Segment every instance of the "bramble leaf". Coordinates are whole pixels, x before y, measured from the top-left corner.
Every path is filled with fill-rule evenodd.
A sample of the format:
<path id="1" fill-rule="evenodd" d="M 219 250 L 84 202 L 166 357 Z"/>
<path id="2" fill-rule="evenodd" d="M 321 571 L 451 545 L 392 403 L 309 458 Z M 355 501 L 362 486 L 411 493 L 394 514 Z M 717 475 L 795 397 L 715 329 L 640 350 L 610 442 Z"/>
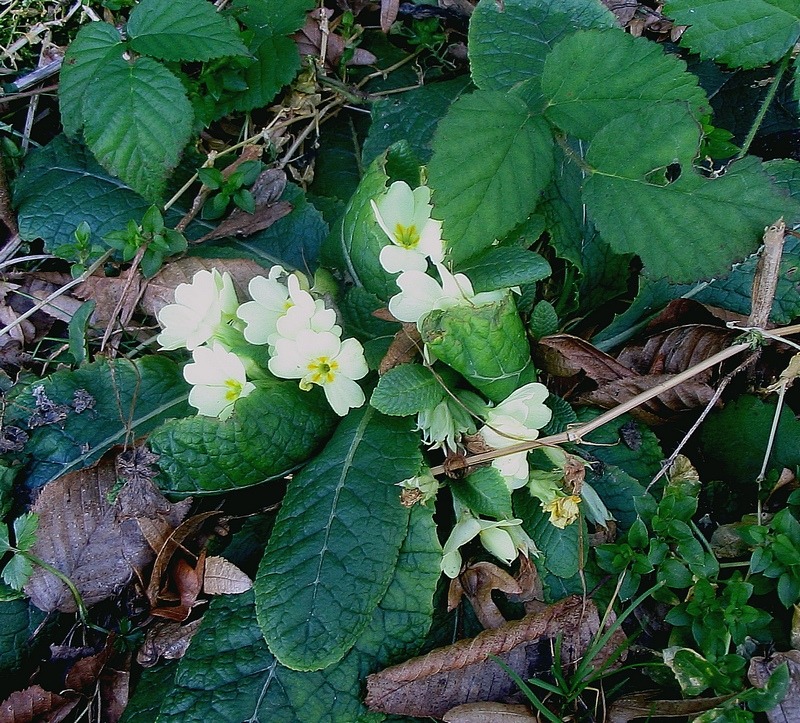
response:
<path id="1" fill-rule="evenodd" d="M 402 416 L 415 414 L 425 409 L 431 409 L 443 399 L 446 393 L 442 386 L 428 369 L 418 364 L 403 364 L 387 371 L 381 378 L 370 399 L 370 405 L 385 415 Z"/>
<path id="2" fill-rule="evenodd" d="M 552 135 L 548 125 L 541 117 L 532 115 L 522 99 L 497 91 L 478 91 L 456 101 L 439 124 L 432 146 L 434 152 L 429 167 L 430 184 L 433 190 L 434 217 L 443 221 L 443 235 L 451 247 L 450 257 L 457 264 L 489 247 L 495 239 L 503 237 L 533 212 L 540 194 L 550 180 L 553 169 Z"/>
<path id="3" fill-rule="evenodd" d="M 140 57 L 130 63 L 118 58 L 104 64 L 102 74 L 93 80 L 84 97 L 85 121 L 84 134 L 87 144 L 101 165 L 149 200 L 158 200 L 163 190 L 167 176 L 178 163 L 179 156 L 190 136 L 192 125 L 192 110 L 181 81 L 161 64 L 147 57 Z"/>
<path id="4" fill-rule="evenodd" d="M 369 408 L 345 417 L 328 445 L 289 485 L 255 582 L 257 618 L 272 653 L 286 666 L 299 670 L 319 670 L 342 659 L 369 623 L 374 610 L 391 581 L 409 513 L 400 503 L 396 482 L 416 475 L 422 463 L 418 435 L 410 431 L 409 420 L 384 417 Z"/>
<path id="5" fill-rule="evenodd" d="M 689 26 L 681 38 L 681 44 L 704 58 L 710 58 L 733 67 L 753 68 L 777 61 L 791 49 L 800 37 L 800 8 L 794 0 L 749 0 L 743 3 L 732 0 L 671 0 L 666 3 L 665 12 L 677 23 Z"/>

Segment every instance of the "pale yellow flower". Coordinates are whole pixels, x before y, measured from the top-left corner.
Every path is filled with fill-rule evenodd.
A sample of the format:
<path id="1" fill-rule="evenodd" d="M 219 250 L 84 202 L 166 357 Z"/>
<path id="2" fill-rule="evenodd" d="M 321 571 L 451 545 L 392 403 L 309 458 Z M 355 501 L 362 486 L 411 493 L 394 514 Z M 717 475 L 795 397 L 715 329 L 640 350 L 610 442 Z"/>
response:
<path id="1" fill-rule="evenodd" d="M 550 514 L 550 523 L 557 528 L 562 529 L 576 521 L 579 516 L 579 505 L 581 502 L 581 498 L 572 494 L 571 496 L 560 496 L 556 497 L 549 502 L 542 504 L 542 509 Z"/>

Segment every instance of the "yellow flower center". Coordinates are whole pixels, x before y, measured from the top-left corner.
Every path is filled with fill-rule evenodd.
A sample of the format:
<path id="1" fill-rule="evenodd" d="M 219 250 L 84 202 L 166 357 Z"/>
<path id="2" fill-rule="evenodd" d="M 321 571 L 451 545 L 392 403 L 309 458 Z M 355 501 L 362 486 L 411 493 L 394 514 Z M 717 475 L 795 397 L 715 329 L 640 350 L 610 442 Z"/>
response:
<path id="1" fill-rule="evenodd" d="M 243 384 L 237 380 L 233 379 L 228 379 L 224 382 L 225 392 L 225 400 L 233 403 L 241 396 L 243 389 Z"/>
<path id="2" fill-rule="evenodd" d="M 309 371 L 305 378 L 308 382 L 321 385 L 333 382 L 335 378 L 335 374 L 339 366 L 338 362 L 328 357 L 319 357 L 308 364 L 307 368 Z"/>
<path id="3" fill-rule="evenodd" d="M 415 225 L 405 226 L 399 223 L 395 225 L 394 235 L 397 242 L 401 247 L 408 249 L 412 249 L 416 248 L 420 241 L 420 234 Z"/>

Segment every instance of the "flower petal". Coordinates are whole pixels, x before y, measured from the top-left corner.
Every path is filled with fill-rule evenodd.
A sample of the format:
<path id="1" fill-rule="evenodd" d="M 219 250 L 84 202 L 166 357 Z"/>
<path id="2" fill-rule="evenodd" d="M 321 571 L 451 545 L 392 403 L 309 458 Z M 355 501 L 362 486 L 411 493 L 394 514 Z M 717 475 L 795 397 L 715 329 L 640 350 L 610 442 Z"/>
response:
<path id="1" fill-rule="evenodd" d="M 382 248 L 378 258 L 381 265 L 387 273 L 397 273 L 405 271 L 415 271 L 424 272 L 428 265 L 425 255 L 420 253 L 416 250 L 394 245 L 387 245 Z"/>
<path id="2" fill-rule="evenodd" d="M 365 401 L 365 396 L 363 391 L 358 384 L 354 381 L 341 374 L 337 374 L 332 382 L 327 383 L 323 385 L 324 391 L 327 399 L 333 410 L 340 416 L 346 416 L 348 412 L 351 408 L 357 408 L 363 405 Z"/>
<path id="3" fill-rule="evenodd" d="M 365 359 L 363 346 L 355 339 L 350 338 L 342 341 L 339 353 L 336 357 L 339 367 L 338 373 L 354 380 L 363 378 L 367 374 L 369 370 Z"/>

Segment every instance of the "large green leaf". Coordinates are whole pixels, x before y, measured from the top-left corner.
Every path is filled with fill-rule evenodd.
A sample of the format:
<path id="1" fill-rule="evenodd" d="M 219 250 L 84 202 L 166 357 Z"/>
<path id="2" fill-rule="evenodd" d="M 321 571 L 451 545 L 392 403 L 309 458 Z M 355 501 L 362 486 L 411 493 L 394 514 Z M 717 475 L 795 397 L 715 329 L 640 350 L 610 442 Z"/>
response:
<path id="1" fill-rule="evenodd" d="M 408 511 L 400 503 L 396 483 L 415 475 L 422 464 L 418 436 L 410 431 L 410 420 L 384 417 L 370 408 L 347 415 L 322 453 L 291 481 L 255 583 L 259 624 L 272 652 L 285 666 L 300 670 L 319 670 L 343 658 L 364 629 L 390 582 L 404 534 Z"/>
<path id="2" fill-rule="evenodd" d="M 415 414 L 425 409 L 431 409 L 443 399 L 446 392 L 428 368 L 418 364 L 402 364 L 387 371 L 381 378 L 370 399 L 370 405 L 385 415 L 403 416 Z"/>
<path id="3" fill-rule="evenodd" d="M 615 16 L 598 0 L 561 0 L 557 3 L 550 0 L 506 0 L 503 4 L 492 0 L 480 0 L 472 16 L 469 29 L 469 54 L 473 81 L 482 89 L 508 89 L 526 80 L 540 77 L 545 58 L 556 42 L 571 32 L 580 28 L 608 28 L 616 26 Z"/>
<path id="4" fill-rule="evenodd" d="M 453 495 L 457 499 L 477 515 L 492 517 L 499 520 L 508 519 L 513 517 L 511 492 L 505 480 L 498 470 L 491 466 L 479 468 L 461 480 L 452 480 L 449 485 Z"/>
<path id="5" fill-rule="evenodd" d="M 692 167 L 698 136 L 697 124 L 682 103 L 654 105 L 648 110 L 617 118 L 596 134 L 587 154 L 587 163 L 595 170 L 584 186 L 583 198 L 601 233 L 616 252 L 638 253 L 651 276 L 665 276 L 676 282 L 687 282 L 728 273 L 732 264 L 757 249 L 764 228 L 781 216 L 791 216 L 796 212 L 797 202 L 781 195 L 754 157 L 746 158 L 731 165 L 721 178 L 711 179 L 700 176 Z M 666 171 L 670 166 L 681 175 L 670 183 Z"/>
<path id="6" fill-rule="evenodd" d="M 172 690 L 179 660 L 171 660 L 152 668 L 144 669 L 137 683 L 133 694 L 129 700 L 120 723 L 153 723 L 156 719 L 163 702 L 167 696 Z"/>
<path id="7" fill-rule="evenodd" d="M 618 466 L 606 463 L 602 465 L 602 471 L 598 475 L 588 469 L 586 480 L 598 494 L 619 525 L 620 529 L 627 529 L 635 521 L 637 514 L 635 503 L 637 498 L 644 496 L 649 496 L 645 489 L 650 480 L 646 479 L 640 482 Z"/>
<path id="8" fill-rule="evenodd" d="M 600 129 L 611 121 L 627 114 L 648 109 L 654 103 L 682 101 L 695 118 L 710 111 L 704 91 L 699 87 L 697 77 L 686 71 L 686 64 L 675 57 L 666 55 L 660 45 L 627 34 L 620 30 L 599 31 L 588 30 L 578 32 L 560 42 L 546 58 L 542 80 L 542 90 L 548 102 L 545 114 L 548 119 L 571 135 L 588 140 Z"/>
<path id="9" fill-rule="evenodd" d="M 66 134 L 71 137 L 76 136 L 82 127 L 84 120 L 83 102 L 86 91 L 94 77 L 104 72 L 104 64 L 112 59 L 121 57 L 124 48 L 119 31 L 114 26 L 104 22 L 93 22 L 81 28 L 68 48 L 65 54 L 59 76 L 59 109 L 62 125 Z"/>
<path id="10" fill-rule="evenodd" d="M 800 5 L 794 0 L 668 0 L 665 11 L 677 23 L 689 26 L 681 38 L 681 44 L 704 57 L 735 67 L 754 68 L 776 61 L 786 54 L 800 38 Z"/>
<path id="11" fill-rule="evenodd" d="M 211 720 L 221 723 L 240 723 L 244 720 L 268 720 L 272 723 L 378 723 L 384 716 L 368 713 L 361 702 L 361 679 L 368 673 L 414 654 L 432 619 L 433 595 L 440 573 L 441 552 L 430 511 L 418 506 L 411 513 L 407 536 L 403 542 L 391 582 L 382 600 L 371 616 L 369 623 L 345 658 L 321 671 L 302 672 L 283 667 L 270 653 L 258 627 L 253 593 L 219 598 L 213 601 L 186 655 L 181 661 L 175 687 L 162 706 L 157 723 L 205 723 Z"/>
<path id="12" fill-rule="evenodd" d="M 14 189 L 14 200 L 17 207 L 20 233 L 24 240 L 43 239 L 47 250 L 53 254 L 62 245 L 74 243 L 74 231 L 82 221 L 86 221 L 92 229 L 92 242 L 97 243 L 109 232 L 123 229 L 130 219 L 141 219 L 150 204 L 116 178 L 109 175 L 99 165 L 84 146 L 71 143 L 62 135 L 55 138 L 49 144 L 30 153 L 24 170 L 17 180 Z"/>
<path id="13" fill-rule="evenodd" d="M 192 110 L 181 81 L 161 64 L 147 57 L 140 57 L 130 62 L 122 59 L 112 59 L 104 64 L 102 73 L 86 89 L 84 100 L 84 136 L 88 145 L 101 165 L 151 201 L 159 199 L 170 171 L 177 165 L 180 154 L 189 138 L 192 126 Z"/>
<path id="14" fill-rule="evenodd" d="M 503 246 L 491 248 L 466 260 L 456 271 L 466 274 L 472 283 L 475 292 L 491 291 L 536 282 L 548 277 L 551 272 L 550 264 L 539 254 L 516 246 Z"/>
<path id="15" fill-rule="evenodd" d="M 457 263 L 489 247 L 495 239 L 503 237 L 533 212 L 541 192 L 549 182 L 553 168 L 552 135 L 546 122 L 540 117 L 531 115 L 522 99 L 497 91 L 479 91 L 455 101 L 439 125 L 433 141 L 433 156 L 429 166 L 430 185 L 433 189 L 434 217 L 443 220 L 443 236 L 450 243 L 452 260 Z"/>
<path id="16" fill-rule="evenodd" d="M 0 670 L 6 678 L 18 668 L 30 651 L 32 638 L 37 628 L 44 618 L 45 614 L 29 602 L 27 598 L 12 600 L 0 602 Z M 8 693 L 0 686 L 0 695 Z"/>
<path id="17" fill-rule="evenodd" d="M 248 28 L 260 31 L 264 34 L 279 35 L 289 35 L 303 26 L 307 12 L 313 9 L 316 5 L 315 0 L 234 0 L 232 6 L 237 12 L 241 12 L 242 20 Z"/>
<path id="18" fill-rule="evenodd" d="M 188 387 L 176 363 L 162 356 L 147 356 L 134 361 L 119 359 L 112 362 L 102 358 L 72 371 L 58 371 L 38 383 L 33 384 L 6 408 L 5 422 L 23 426 L 34 424 L 24 451 L 32 456 L 26 468 L 26 485 L 34 489 L 62 475 L 89 465 L 115 444 L 122 444 L 142 436 L 169 418 L 184 416 L 192 411 L 187 403 Z M 37 403 L 34 392 L 40 387 L 50 402 L 65 416 L 53 423 L 45 423 L 47 404 L 42 400 Z"/>
<path id="19" fill-rule="evenodd" d="M 494 402 L 503 400 L 523 383 L 535 380 L 535 371 L 531 362 L 528 338 L 509 291 L 501 300 L 477 306 L 461 305 L 445 310 L 434 310 L 423 318 L 421 332 L 423 341 L 435 356 L 459 372 L 474 386 Z"/>
<path id="20" fill-rule="evenodd" d="M 312 393 L 302 391 L 295 382 L 279 382 L 262 383 L 249 395 L 236 403 L 234 417 L 225 421 L 210 417 L 197 416 L 169 421 L 151 433 L 148 441 L 152 450 L 160 456 L 158 463 L 163 475 L 160 485 L 165 490 L 175 494 L 217 494 L 254 485 L 283 475 L 310 457 L 333 430 L 335 416 L 317 390 Z"/>
<path id="21" fill-rule="evenodd" d="M 215 10 L 214 5 L 204 0 L 140 0 L 131 12 L 127 27 L 130 47 L 138 53 L 170 61 L 204 61 L 223 56 L 247 55 L 247 49 L 225 19 Z"/>

